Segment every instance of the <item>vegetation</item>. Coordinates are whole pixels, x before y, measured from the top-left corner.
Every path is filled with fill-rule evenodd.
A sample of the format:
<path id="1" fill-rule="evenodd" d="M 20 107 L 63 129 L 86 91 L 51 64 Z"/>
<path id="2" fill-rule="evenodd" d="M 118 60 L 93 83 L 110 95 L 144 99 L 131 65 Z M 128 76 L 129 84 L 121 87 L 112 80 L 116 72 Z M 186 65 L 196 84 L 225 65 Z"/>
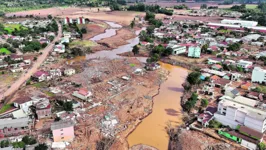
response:
<path id="1" fill-rule="evenodd" d="M 238 41 L 237 43 L 229 44 L 229 47 L 227 49 L 230 51 L 236 51 L 240 50 L 241 46 L 241 45 Z"/>
<path id="2" fill-rule="evenodd" d="M 38 144 L 40 145 L 36 146 L 34 150 L 48 150 L 48 146 L 44 143 L 42 144 Z"/>
<path id="3" fill-rule="evenodd" d="M 7 140 L 2 140 L 0 143 L 0 147 L 3 148 L 8 147 L 10 144 L 11 143 Z"/>
<path id="4" fill-rule="evenodd" d="M 8 55 L 12 53 L 6 48 L 0 48 L 0 54 L 3 54 Z"/>
<path id="5" fill-rule="evenodd" d="M 207 107 L 209 103 L 210 102 L 206 99 L 202 99 L 201 102 L 201 106 L 203 107 Z"/>
<path id="6" fill-rule="evenodd" d="M 5 112 L 10 109 L 13 105 L 13 103 L 11 104 L 5 104 L 0 110 L 0 114 Z"/>
<path id="7" fill-rule="evenodd" d="M 251 90 L 253 91 L 266 94 L 266 86 L 260 85 L 259 85 L 254 89 Z"/>
<path id="8" fill-rule="evenodd" d="M 12 143 L 13 148 L 24 148 L 25 147 L 25 143 L 22 141 L 18 142 L 16 142 Z"/>
<path id="9" fill-rule="evenodd" d="M 57 106 L 56 105 L 57 109 L 62 110 L 69 112 L 69 111 L 73 111 L 73 102 L 71 101 L 64 101 L 58 100 L 56 101 L 58 105 Z"/>
<path id="10" fill-rule="evenodd" d="M 23 53 L 30 52 L 38 51 L 37 52 L 42 48 L 42 46 L 39 41 L 27 41 L 23 43 L 25 44 L 25 46 L 22 50 Z"/>
<path id="11" fill-rule="evenodd" d="M 30 136 L 25 136 L 22 138 L 22 142 L 26 143 L 24 144 L 27 145 L 32 145 L 37 143 L 36 139 Z"/>
<path id="12" fill-rule="evenodd" d="M 169 16 L 173 15 L 173 10 L 169 10 L 165 8 L 161 8 L 159 5 L 146 5 L 142 3 L 138 3 L 134 5 L 130 5 L 127 10 L 132 11 L 134 11 L 147 12 L 147 11 L 155 13 L 159 13 L 167 15 L 171 15 Z"/>
<path id="13" fill-rule="evenodd" d="M 192 108 L 194 108 L 198 100 L 198 95 L 197 94 L 193 92 L 191 96 L 186 102 L 184 106 L 185 111 L 186 111 L 190 112 Z"/>
<path id="14" fill-rule="evenodd" d="M 187 5 L 183 4 L 179 5 L 175 5 L 174 8 L 175 9 L 184 9 L 188 10 L 189 8 Z"/>
<path id="15" fill-rule="evenodd" d="M 219 122 L 215 120 L 211 120 L 209 123 L 209 127 L 212 128 L 221 128 L 222 126 L 223 125 Z"/>
<path id="16" fill-rule="evenodd" d="M 201 73 L 197 71 L 194 71 L 192 72 L 188 75 L 186 81 L 187 79 L 187 82 L 191 85 L 196 85 L 201 83 L 201 78 L 200 80 Z"/>
<path id="17" fill-rule="evenodd" d="M 134 54 L 135 55 L 139 54 L 139 49 L 138 45 L 135 45 L 132 50 L 132 51 Z"/>
<path id="18" fill-rule="evenodd" d="M 265 150 L 266 148 L 266 147 L 265 143 L 262 142 L 258 144 L 259 150 Z"/>
<path id="19" fill-rule="evenodd" d="M 208 8 L 207 4 L 202 4 L 200 7 L 200 9 L 207 9 Z"/>
<path id="20" fill-rule="evenodd" d="M 148 64 L 149 63 L 154 62 L 156 62 L 160 60 L 160 58 L 165 57 L 171 55 L 173 50 L 171 49 L 173 48 L 166 48 L 161 45 L 159 45 L 154 47 L 153 47 L 151 52 L 150 54 L 150 58 L 147 59 Z"/>

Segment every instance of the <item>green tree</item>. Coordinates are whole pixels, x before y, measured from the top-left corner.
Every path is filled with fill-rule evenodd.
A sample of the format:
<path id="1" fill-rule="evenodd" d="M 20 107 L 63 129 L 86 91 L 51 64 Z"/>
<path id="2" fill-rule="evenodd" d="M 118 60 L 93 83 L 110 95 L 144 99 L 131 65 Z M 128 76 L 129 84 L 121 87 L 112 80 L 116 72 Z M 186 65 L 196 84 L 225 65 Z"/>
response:
<path id="1" fill-rule="evenodd" d="M 209 47 L 209 45 L 208 44 L 204 44 L 201 49 L 202 53 L 207 53 L 207 51 Z"/>
<path id="2" fill-rule="evenodd" d="M 202 99 L 201 102 L 201 106 L 203 107 L 207 107 L 209 102 L 208 101 L 207 99 Z"/>
<path id="3" fill-rule="evenodd" d="M 53 19 L 52 15 L 48 15 L 47 17 L 49 20 Z"/>
<path id="4" fill-rule="evenodd" d="M 265 150 L 266 148 L 266 147 L 265 143 L 262 142 L 258 144 L 259 148 L 259 150 Z"/>
<path id="5" fill-rule="evenodd" d="M 132 20 L 130 24 L 130 27 L 133 28 L 134 28 L 135 24 L 135 20 Z"/>
<path id="6" fill-rule="evenodd" d="M 39 145 L 35 147 L 35 150 L 48 150 L 48 146 L 44 143 L 43 144 L 39 144 Z"/>
<path id="7" fill-rule="evenodd" d="M 73 111 L 73 102 L 71 101 L 66 101 L 68 102 L 64 102 L 63 107 L 65 111 Z"/>
<path id="8" fill-rule="evenodd" d="M 194 72 L 196 71 L 192 72 L 188 75 L 186 80 L 188 80 L 186 81 L 192 85 L 200 84 L 201 80 L 200 79 L 201 73 L 199 72 Z"/>
<path id="9" fill-rule="evenodd" d="M 135 45 L 132 50 L 132 51 L 134 54 L 135 55 L 139 54 L 139 47 L 136 45 Z"/>
<path id="10" fill-rule="evenodd" d="M 207 7 L 207 4 L 202 4 L 200 7 L 200 9 L 207 9 L 208 5 Z"/>
<path id="11" fill-rule="evenodd" d="M 82 34 L 86 34 L 87 32 L 86 28 L 82 28 L 81 30 Z"/>

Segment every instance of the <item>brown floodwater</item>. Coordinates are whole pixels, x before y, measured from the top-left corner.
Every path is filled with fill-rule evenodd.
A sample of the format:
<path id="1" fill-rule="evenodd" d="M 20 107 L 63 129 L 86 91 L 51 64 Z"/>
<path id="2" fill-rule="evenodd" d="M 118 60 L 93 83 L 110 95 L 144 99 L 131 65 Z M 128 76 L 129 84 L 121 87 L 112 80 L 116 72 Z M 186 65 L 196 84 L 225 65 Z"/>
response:
<path id="1" fill-rule="evenodd" d="M 183 90 L 182 84 L 185 80 L 188 72 L 186 69 L 162 63 L 161 67 L 166 69 L 170 71 L 169 77 L 165 82 L 161 84 L 160 93 L 153 98 L 154 103 L 152 111 L 150 115 L 143 119 L 143 121 L 139 125 L 128 137 L 128 142 L 130 147 L 139 144 L 143 144 L 147 145 L 152 146 L 160 150 L 168 150 L 168 142 L 169 140 L 165 128 L 170 122 L 172 126 L 179 126 L 182 122 L 182 109 L 180 103 L 180 97 L 182 96 Z"/>

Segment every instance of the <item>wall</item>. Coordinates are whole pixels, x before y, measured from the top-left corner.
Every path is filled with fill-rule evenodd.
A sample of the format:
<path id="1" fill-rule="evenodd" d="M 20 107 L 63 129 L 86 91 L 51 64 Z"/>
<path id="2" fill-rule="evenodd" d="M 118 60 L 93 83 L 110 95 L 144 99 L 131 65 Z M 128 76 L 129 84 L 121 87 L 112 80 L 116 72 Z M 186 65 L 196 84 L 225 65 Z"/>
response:
<path id="1" fill-rule="evenodd" d="M 68 141 L 72 141 L 74 138 L 74 128 L 73 126 L 71 127 L 64 128 L 61 130 L 62 129 L 53 130 L 53 134 L 54 142 L 59 142 Z"/>

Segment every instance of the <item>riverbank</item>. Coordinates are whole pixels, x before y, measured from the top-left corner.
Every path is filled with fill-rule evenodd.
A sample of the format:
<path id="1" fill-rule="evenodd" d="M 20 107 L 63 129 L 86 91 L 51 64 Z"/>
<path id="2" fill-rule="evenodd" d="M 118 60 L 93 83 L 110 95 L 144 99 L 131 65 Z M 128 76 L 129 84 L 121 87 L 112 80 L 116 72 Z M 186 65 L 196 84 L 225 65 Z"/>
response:
<path id="1" fill-rule="evenodd" d="M 129 147 L 139 144 L 143 144 L 148 145 L 154 147 L 158 149 L 167 149 L 168 145 L 168 136 L 166 132 L 165 128 L 170 125 L 174 127 L 178 126 L 182 124 L 182 108 L 180 104 L 180 98 L 183 92 L 182 84 L 185 79 L 187 74 L 187 70 L 179 67 L 177 67 L 162 63 L 161 67 L 170 71 L 170 73 L 167 80 L 163 83 L 161 85 L 160 91 L 158 95 L 154 97 L 153 101 L 154 105 L 153 106 L 152 113 L 144 119 L 142 121 L 132 133 L 128 137 Z"/>

